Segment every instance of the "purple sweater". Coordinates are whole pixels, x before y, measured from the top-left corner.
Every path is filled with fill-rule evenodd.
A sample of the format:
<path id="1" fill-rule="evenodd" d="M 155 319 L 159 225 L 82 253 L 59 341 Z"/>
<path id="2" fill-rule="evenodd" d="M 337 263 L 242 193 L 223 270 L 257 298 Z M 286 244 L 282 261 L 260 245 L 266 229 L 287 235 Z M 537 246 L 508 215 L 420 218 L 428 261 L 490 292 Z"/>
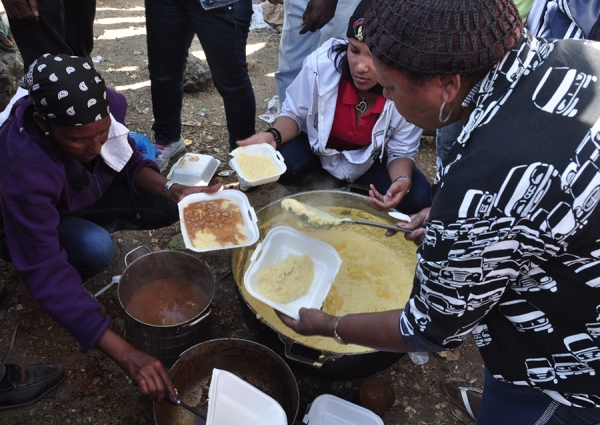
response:
<path id="1" fill-rule="evenodd" d="M 37 301 L 53 318 L 76 338 L 85 352 L 94 346 L 110 324 L 110 319 L 102 316 L 102 305 L 84 289 L 78 272 L 69 264 L 66 252 L 59 243 L 57 228 L 61 217 L 77 213 L 95 204 L 115 179 L 128 179 L 133 193 L 137 193 L 133 183 L 138 170 L 142 167 L 149 167 L 158 170 L 154 162 L 143 159 L 130 137 L 129 142 L 134 152 L 124 169 L 118 173 L 101 161 L 92 173 L 87 172 L 80 162 L 61 151 L 52 139 L 43 135 L 37 127 L 28 131 L 24 122 L 25 111 L 32 103 L 28 96 L 17 102 L 15 115 L 8 119 L 0 129 L 0 233 L 6 237 L 13 263 L 27 287 Z M 124 123 L 126 104 L 124 96 L 109 89 L 107 93 L 113 115 L 119 122 Z M 79 181 L 81 174 L 86 172 L 91 183 L 85 187 L 73 188 L 68 181 Z"/>

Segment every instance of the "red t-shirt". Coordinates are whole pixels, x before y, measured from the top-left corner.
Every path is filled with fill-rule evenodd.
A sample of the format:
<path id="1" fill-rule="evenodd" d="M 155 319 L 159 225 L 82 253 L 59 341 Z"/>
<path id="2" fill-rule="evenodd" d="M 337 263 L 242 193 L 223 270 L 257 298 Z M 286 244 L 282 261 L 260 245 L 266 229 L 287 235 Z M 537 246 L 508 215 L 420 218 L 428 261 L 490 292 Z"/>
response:
<path id="1" fill-rule="evenodd" d="M 355 107 L 360 101 L 356 88 L 348 81 L 344 78 L 342 78 L 339 85 L 335 113 L 332 127 L 329 139 L 326 146 L 340 151 L 345 150 L 353 150 L 360 149 L 372 142 L 372 130 L 383 109 L 385 103 L 385 99 L 382 95 L 378 96 L 374 105 L 370 110 L 360 117 L 360 121 L 357 127 L 356 122 L 356 111 Z"/>

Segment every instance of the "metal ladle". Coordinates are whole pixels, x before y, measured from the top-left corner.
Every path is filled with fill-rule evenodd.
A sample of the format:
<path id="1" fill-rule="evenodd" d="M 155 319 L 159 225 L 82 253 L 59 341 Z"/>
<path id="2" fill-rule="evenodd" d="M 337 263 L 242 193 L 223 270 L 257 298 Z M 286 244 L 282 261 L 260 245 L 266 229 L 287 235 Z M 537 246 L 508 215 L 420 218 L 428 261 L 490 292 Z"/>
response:
<path id="1" fill-rule="evenodd" d="M 410 233 L 413 231 L 395 226 L 373 222 L 360 220 L 355 220 L 347 218 L 338 218 L 330 214 L 324 212 L 318 209 L 301 203 L 293 199 L 285 199 L 282 203 L 282 208 L 314 227 L 327 228 L 344 224 L 353 224 L 364 225 L 386 229 L 396 232 Z"/>

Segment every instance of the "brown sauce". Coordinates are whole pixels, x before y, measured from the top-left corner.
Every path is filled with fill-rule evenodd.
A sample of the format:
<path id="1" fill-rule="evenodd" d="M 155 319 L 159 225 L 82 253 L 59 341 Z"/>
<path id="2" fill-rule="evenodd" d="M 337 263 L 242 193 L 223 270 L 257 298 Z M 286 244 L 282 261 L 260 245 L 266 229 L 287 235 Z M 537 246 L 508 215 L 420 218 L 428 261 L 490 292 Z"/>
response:
<path id="1" fill-rule="evenodd" d="M 214 235 L 215 243 L 221 246 L 237 245 L 244 242 L 248 239 L 244 233 L 244 221 L 238 205 L 226 199 L 218 199 L 220 200 L 203 201 L 190 204 L 184 208 L 184 215 L 183 219 L 190 239 L 196 248 L 205 248 L 201 246 L 203 238 L 198 236 L 200 234 Z"/>
<path id="2" fill-rule="evenodd" d="M 138 320 L 147 324 L 159 326 L 175 325 L 186 322 L 201 313 L 210 302 L 208 295 L 197 285 L 185 279 L 169 279 L 156 280 L 138 290 L 132 297 L 125 308 L 129 314 Z"/>

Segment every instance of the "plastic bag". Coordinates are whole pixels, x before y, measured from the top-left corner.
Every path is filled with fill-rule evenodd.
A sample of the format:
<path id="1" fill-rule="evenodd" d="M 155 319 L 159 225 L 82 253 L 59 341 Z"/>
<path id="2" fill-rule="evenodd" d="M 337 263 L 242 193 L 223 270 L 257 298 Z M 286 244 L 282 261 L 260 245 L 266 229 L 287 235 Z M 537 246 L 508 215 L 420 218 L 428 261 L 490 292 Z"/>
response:
<path id="1" fill-rule="evenodd" d="M 130 131 L 129 136 L 135 141 L 137 149 L 142 155 L 146 159 L 156 161 L 156 156 L 159 151 L 157 147 L 153 144 L 147 136 Z"/>
<path id="2" fill-rule="evenodd" d="M 279 114 L 280 112 L 280 107 L 278 97 L 276 94 L 272 99 L 269 100 L 268 105 L 268 109 L 266 113 L 259 115 L 259 118 L 269 123 L 273 123 Z"/>

